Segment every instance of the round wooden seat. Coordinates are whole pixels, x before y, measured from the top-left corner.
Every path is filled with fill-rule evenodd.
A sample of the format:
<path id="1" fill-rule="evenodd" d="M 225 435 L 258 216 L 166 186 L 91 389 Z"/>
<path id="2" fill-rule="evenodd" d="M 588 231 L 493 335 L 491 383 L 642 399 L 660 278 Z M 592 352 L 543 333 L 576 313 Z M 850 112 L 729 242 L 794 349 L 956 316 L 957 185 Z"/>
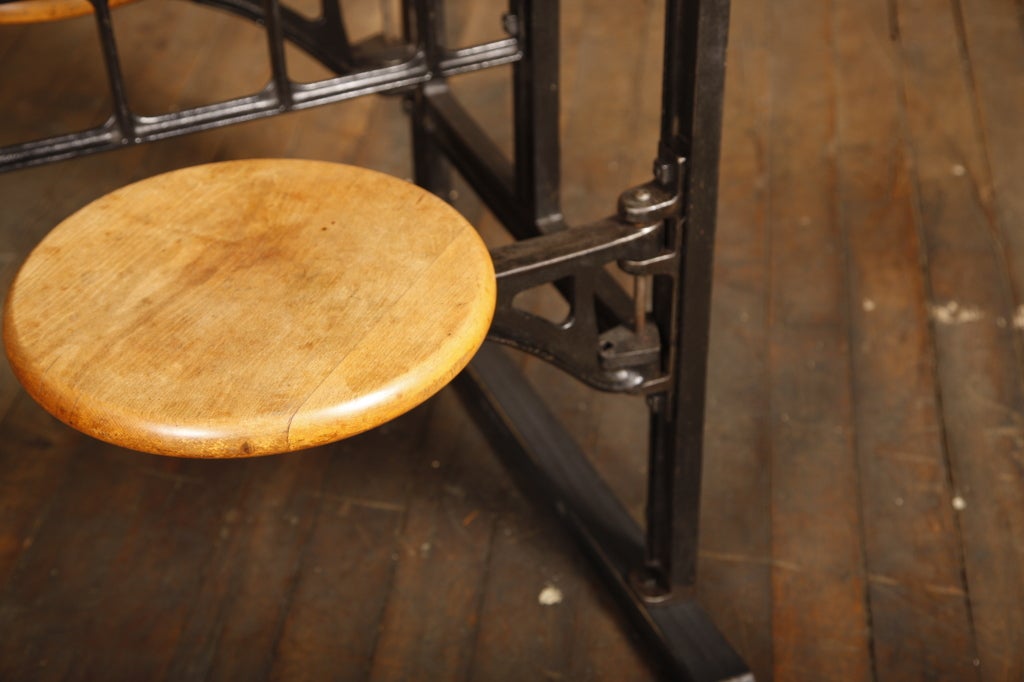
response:
<path id="1" fill-rule="evenodd" d="M 93 12 L 93 5 L 86 0 L 21 0 L 13 2 L 0 2 L 0 24 L 20 24 L 52 21 L 86 15 Z M 126 4 L 136 0 L 108 0 L 111 8 Z"/>
<path id="2" fill-rule="evenodd" d="M 487 334 L 495 304 L 495 278 L 488 251 L 473 228 L 450 206 L 421 188 L 374 171 L 324 162 L 293 160 L 246 160 L 198 166 L 150 178 L 101 197 L 60 224 L 32 252 L 13 283 L 4 313 L 4 339 L 13 370 L 28 392 L 54 416 L 89 435 L 132 449 L 175 456 L 230 457 L 280 453 L 327 443 L 370 429 L 416 406 L 440 389 L 466 365 Z"/>

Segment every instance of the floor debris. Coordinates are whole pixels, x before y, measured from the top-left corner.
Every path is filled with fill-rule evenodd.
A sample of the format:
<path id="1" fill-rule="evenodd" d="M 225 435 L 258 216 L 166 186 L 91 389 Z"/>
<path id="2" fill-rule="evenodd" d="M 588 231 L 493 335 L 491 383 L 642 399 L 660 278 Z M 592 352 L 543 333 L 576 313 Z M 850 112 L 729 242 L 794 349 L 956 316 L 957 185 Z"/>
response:
<path id="1" fill-rule="evenodd" d="M 984 317 L 984 313 L 978 308 L 962 306 L 956 301 L 949 301 L 948 303 L 942 304 L 935 304 L 931 306 L 930 310 L 932 318 L 937 322 L 941 324 L 951 325 L 962 324 L 979 320 Z"/>
<path id="2" fill-rule="evenodd" d="M 543 588 L 538 597 L 538 603 L 545 606 L 555 605 L 561 603 L 563 599 L 563 594 L 561 590 L 554 586 L 549 584 Z"/>

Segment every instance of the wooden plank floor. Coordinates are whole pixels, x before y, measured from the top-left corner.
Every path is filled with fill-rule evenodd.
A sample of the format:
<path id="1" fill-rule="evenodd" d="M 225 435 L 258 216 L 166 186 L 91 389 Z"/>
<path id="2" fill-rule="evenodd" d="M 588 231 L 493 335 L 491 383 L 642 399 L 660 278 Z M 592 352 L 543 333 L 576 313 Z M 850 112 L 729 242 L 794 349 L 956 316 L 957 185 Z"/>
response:
<path id="1" fill-rule="evenodd" d="M 699 597 L 762 680 L 1024 680 L 1024 131 L 1024 4 L 1015 0 L 733 0 L 710 369 Z M 55 422 L 20 391 L 3 362 L 0 381 L 0 680 L 278 679 L 407 680 L 652 680 L 658 678 L 563 533 L 519 495 L 450 391 L 377 431 L 301 455 L 235 462 L 180 461 L 127 452 L 83 437 Z M 408 176 L 408 130 L 397 99 L 367 99 L 0 177 L 0 275 L 4 289 L 27 251 L 61 218 L 106 191 L 161 171 L 213 160 L 260 156 L 325 157 Z M 660 3 L 563 0 L 564 208 L 574 224 L 610 213 L 619 190 L 646 178 L 656 134 Z M 132 101 L 145 112 L 192 106 L 258 88 L 267 74 L 258 30 L 186 3 L 151 0 L 116 12 Z M 102 75 L 87 19 L 0 30 L 0 144 L 93 124 L 103 117 Z M 637 401 L 585 391 L 542 363 L 526 359 L 523 364 L 635 514 L 642 510 L 644 413 Z M 503 70 L 466 77 L 458 91 L 508 145 L 508 91 Z M 498 36 L 503 2 L 454 2 L 451 30 L 467 39 Z M 381 2 L 347 3 L 356 33 L 368 34 L 380 23 Z M 501 241 L 492 218 L 461 189 L 458 204 L 493 240 Z M 537 597 L 548 586 L 560 590 L 562 602 L 544 607 Z M 299 77 L 319 73 L 292 53 Z"/>

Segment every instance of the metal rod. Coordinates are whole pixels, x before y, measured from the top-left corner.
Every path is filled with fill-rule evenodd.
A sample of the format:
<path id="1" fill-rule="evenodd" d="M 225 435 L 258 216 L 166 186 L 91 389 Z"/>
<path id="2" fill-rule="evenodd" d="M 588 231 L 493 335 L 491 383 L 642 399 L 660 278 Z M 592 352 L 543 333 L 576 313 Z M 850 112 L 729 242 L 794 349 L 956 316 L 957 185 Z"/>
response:
<path id="1" fill-rule="evenodd" d="M 559 38 L 560 10 L 558 0 L 511 0 L 510 27 L 519 41 L 524 57 L 514 66 L 513 73 L 516 187 L 517 196 L 528 208 L 538 233 L 565 228 L 560 201 L 559 78 Z"/>
<path id="2" fill-rule="evenodd" d="M 418 53 L 424 56 L 429 74 L 429 80 L 419 86 L 409 99 L 414 172 L 414 177 L 417 184 L 450 201 L 452 190 L 450 171 L 445 162 L 444 155 L 433 132 L 434 122 L 429 115 L 428 97 L 435 95 L 445 95 L 448 90 L 447 84 L 440 72 L 440 65 L 443 54 L 444 32 L 444 10 L 442 0 L 413 0 L 406 4 L 404 28 L 407 32 L 406 40 L 415 42 Z"/>
<path id="3" fill-rule="evenodd" d="M 681 232 L 679 287 L 676 308 L 678 331 L 676 352 L 678 371 L 674 393 L 675 451 L 673 505 L 679 525 L 673 532 L 672 579 L 674 585 L 691 584 L 696 580 L 697 545 L 703 453 L 703 443 L 714 240 L 716 217 L 726 47 L 729 18 L 729 0 L 701 0 L 695 3 L 684 36 L 690 46 L 685 63 L 694 65 L 693 87 L 679 96 L 681 104 L 680 120 L 689 123 L 690 146 L 683 194 L 685 202 L 686 221 Z"/>
<path id="4" fill-rule="evenodd" d="M 667 168 L 669 155 L 678 169 L 678 157 L 687 158 L 685 178 L 673 172 L 671 179 L 680 184 L 684 201 L 681 214 L 672 229 L 675 252 L 680 254 L 676 276 L 655 279 L 654 318 L 671 330 L 670 363 L 673 380 L 670 394 L 650 399 L 651 426 L 650 479 L 647 513 L 646 566 L 660 589 L 686 593 L 696 582 L 698 533 L 712 268 L 726 38 L 729 0 L 669 0 L 666 7 L 666 78 L 663 94 L 663 123 L 656 171 Z"/>
<path id="5" fill-rule="evenodd" d="M 292 93 L 290 80 L 288 75 L 284 45 L 284 37 L 279 0 L 264 0 L 265 27 L 268 44 L 268 51 L 271 63 L 273 92 L 282 108 L 286 110 L 292 105 Z"/>
<path id="6" fill-rule="evenodd" d="M 489 67 L 518 62 L 522 57 L 522 53 L 519 48 L 518 41 L 510 38 L 473 46 L 451 50 L 446 50 L 439 63 L 439 71 L 445 78 Z"/>
<path id="7" fill-rule="evenodd" d="M 90 0 L 94 8 L 95 18 L 102 48 L 104 62 L 107 73 L 113 106 L 113 114 L 116 125 L 122 139 L 131 141 L 135 136 L 134 123 L 134 117 L 130 109 L 125 90 L 124 81 L 114 35 L 108 0 Z"/>

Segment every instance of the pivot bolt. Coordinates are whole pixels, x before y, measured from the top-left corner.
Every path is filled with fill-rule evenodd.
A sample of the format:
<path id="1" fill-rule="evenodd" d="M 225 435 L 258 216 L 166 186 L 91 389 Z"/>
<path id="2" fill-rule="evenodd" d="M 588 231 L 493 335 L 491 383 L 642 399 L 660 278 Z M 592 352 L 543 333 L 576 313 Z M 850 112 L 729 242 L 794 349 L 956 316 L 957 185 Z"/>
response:
<path id="1" fill-rule="evenodd" d="M 502 15 L 502 22 L 505 32 L 512 37 L 517 37 L 519 32 L 519 20 L 517 15 L 513 13 L 506 13 Z"/>

